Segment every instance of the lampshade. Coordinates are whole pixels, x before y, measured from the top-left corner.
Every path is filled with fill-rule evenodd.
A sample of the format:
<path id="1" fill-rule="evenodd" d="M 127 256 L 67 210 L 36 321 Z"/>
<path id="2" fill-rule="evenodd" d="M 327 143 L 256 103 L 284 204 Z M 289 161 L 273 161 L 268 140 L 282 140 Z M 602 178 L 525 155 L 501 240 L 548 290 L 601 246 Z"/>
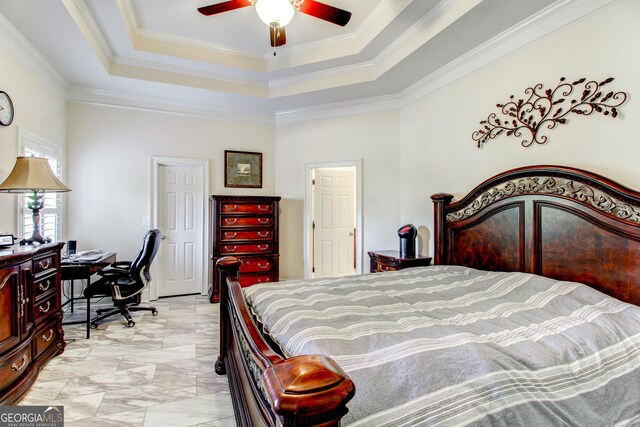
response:
<path id="1" fill-rule="evenodd" d="M 294 15 L 294 8 L 289 0 L 258 0 L 255 5 L 256 11 L 259 17 L 266 25 L 276 27 L 283 27 L 290 23 Z"/>
<path id="2" fill-rule="evenodd" d="M 17 193 L 48 192 L 66 192 L 71 191 L 54 174 L 50 167 L 47 159 L 39 157 L 18 157 L 13 169 L 10 174 L 0 186 L 0 192 Z"/>

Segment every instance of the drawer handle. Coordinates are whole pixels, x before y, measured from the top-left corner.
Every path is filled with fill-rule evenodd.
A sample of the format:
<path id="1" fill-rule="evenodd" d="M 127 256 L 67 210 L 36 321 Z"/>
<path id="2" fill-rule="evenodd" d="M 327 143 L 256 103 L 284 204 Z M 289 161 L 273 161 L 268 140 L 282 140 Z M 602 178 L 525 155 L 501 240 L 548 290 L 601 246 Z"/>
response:
<path id="1" fill-rule="evenodd" d="M 225 210 L 229 211 L 233 211 L 237 209 L 238 206 L 236 205 L 225 205 Z"/>
<path id="2" fill-rule="evenodd" d="M 266 278 L 263 282 L 261 279 L 258 279 L 258 283 L 268 283 L 270 282 L 270 278 Z"/>
<path id="3" fill-rule="evenodd" d="M 52 338 L 54 333 L 53 329 L 51 329 L 49 330 L 49 334 L 48 338 L 44 333 L 42 336 L 43 343 L 44 342 L 49 342 Z"/>
<path id="4" fill-rule="evenodd" d="M 231 225 L 235 224 L 236 223 L 238 219 L 236 218 L 225 218 L 225 223 Z"/>
<path id="5" fill-rule="evenodd" d="M 225 232 L 225 237 L 228 238 L 235 238 L 237 235 L 237 233 L 231 233 L 227 232 L 226 234 Z"/>
<path id="6" fill-rule="evenodd" d="M 42 307 L 44 306 L 39 306 L 39 311 L 42 313 L 46 313 L 50 310 L 51 306 L 50 301 L 47 301 L 47 307 L 45 308 Z"/>
<path id="7" fill-rule="evenodd" d="M 19 371 L 23 369 L 26 366 L 28 358 L 27 357 L 26 353 L 24 353 L 22 359 L 22 364 L 19 366 L 18 367 L 16 363 L 13 363 L 11 367 L 13 371 Z"/>
<path id="8" fill-rule="evenodd" d="M 270 263 L 268 262 L 264 265 L 263 265 L 259 263 L 258 262 L 258 267 L 262 269 L 268 269 L 270 267 Z"/>
<path id="9" fill-rule="evenodd" d="M 262 211 L 266 211 L 269 210 L 269 205 L 264 206 L 260 205 L 258 205 L 258 209 Z"/>
<path id="10" fill-rule="evenodd" d="M 258 222 L 261 224 L 268 224 L 270 221 L 270 219 L 268 218 L 258 218 Z"/>
<path id="11" fill-rule="evenodd" d="M 51 265 L 51 260 L 50 258 L 44 261 L 39 261 L 38 264 L 39 267 L 44 270 L 50 267 Z"/>
<path id="12" fill-rule="evenodd" d="M 269 245 L 257 245 L 258 249 L 262 251 L 268 250 L 269 249 Z"/>
<path id="13" fill-rule="evenodd" d="M 49 289 L 50 287 L 51 281 L 50 279 L 46 281 L 46 286 L 42 286 L 44 285 L 41 283 L 38 284 L 38 288 L 43 292 Z"/>
<path id="14" fill-rule="evenodd" d="M 258 236 L 262 238 L 267 237 L 269 236 L 269 232 L 267 231 L 265 232 L 258 232 Z"/>
<path id="15" fill-rule="evenodd" d="M 225 246 L 225 251 L 230 252 L 234 252 L 237 248 L 237 246 L 231 246 L 233 247 Z"/>

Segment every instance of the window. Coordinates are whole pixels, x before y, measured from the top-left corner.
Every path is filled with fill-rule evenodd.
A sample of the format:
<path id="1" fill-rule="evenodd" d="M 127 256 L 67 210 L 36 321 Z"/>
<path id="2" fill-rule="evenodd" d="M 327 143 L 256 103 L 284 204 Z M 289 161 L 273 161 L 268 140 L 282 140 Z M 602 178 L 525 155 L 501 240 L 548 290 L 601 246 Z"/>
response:
<path id="1" fill-rule="evenodd" d="M 61 179 L 62 167 L 62 152 L 61 147 L 22 128 L 19 129 L 20 151 L 20 156 L 29 156 L 44 157 L 47 159 L 52 170 L 57 177 Z M 60 241 L 62 238 L 61 203 L 61 197 L 60 193 L 45 193 L 44 198 L 44 207 L 40 211 L 40 231 L 43 237 L 50 238 L 54 241 Z M 20 222 L 19 226 L 23 233 L 23 236 L 31 236 L 33 232 L 33 227 L 32 212 L 27 206 L 27 197 L 21 194 L 19 203 L 20 215 L 19 213 Z"/>

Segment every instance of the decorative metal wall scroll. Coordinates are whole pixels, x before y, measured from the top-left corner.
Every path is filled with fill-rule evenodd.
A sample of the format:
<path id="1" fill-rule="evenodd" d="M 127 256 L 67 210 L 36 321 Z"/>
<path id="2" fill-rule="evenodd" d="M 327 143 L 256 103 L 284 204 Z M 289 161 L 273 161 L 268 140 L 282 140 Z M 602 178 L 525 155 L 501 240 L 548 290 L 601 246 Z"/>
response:
<path id="1" fill-rule="evenodd" d="M 623 92 L 604 91 L 603 87 L 613 81 L 612 76 L 600 82 L 593 80 L 585 83 L 586 78 L 581 78 L 569 84 L 563 76 L 555 89 L 544 90 L 544 86 L 540 83 L 525 90 L 525 94 L 530 96 L 526 99 L 522 98 L 517 100 L 511 94 L 509 103 L 496 105 L 500 110 L 500 117 L 495 113 L 491 113 L 486 120 L 479 121 L 483 127 L 472 134 L 473 141 L 477 141 L 478 148 L 488 141 L 495 138 L 504 133 L 509 136 L 521 137 L 524 130 L 531 132 L 531 138 L 522 140 L 521 145 L 525 147 L 531 146 L 534 142 L 538 144 L 545 144 L 549 138 L 545 135 L 539 135 L 543 126 L 550 130 L 561 124 L 567 124 L 566 117 L 571 113 L 588 116 L 596 112 L 616 119 L 619 113 L 617 107 L 621 106 L 627 99 L 627 94 Z M 584 85 L 581 95 L 578 87 Z"/>

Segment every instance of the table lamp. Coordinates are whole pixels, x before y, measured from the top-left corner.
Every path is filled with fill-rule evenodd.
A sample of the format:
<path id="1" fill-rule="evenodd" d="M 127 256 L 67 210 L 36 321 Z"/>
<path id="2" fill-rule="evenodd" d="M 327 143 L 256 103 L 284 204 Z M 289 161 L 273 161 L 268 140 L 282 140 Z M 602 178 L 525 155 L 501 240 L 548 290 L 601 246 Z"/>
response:
<path id="1" fill-rule="evenodd" d="M 33 193 L 27 197 L 28 199 L 27 207 L 32 210 L 33 228 L 33 233 L 31 237 L 23 239 L 20 244 L 44 243 L 51 241 L 43 237 L 40 233 L 40 209 L 44 207 L 43 193 L 48 192 L 67 192 L 71 190 L 64 185 L 54 174 L 50 167 L 47 159 L 40 157 L 18 157 L 13 169 L 10 174 L 0 186 L 0 192 L 15 193 Z"/>

